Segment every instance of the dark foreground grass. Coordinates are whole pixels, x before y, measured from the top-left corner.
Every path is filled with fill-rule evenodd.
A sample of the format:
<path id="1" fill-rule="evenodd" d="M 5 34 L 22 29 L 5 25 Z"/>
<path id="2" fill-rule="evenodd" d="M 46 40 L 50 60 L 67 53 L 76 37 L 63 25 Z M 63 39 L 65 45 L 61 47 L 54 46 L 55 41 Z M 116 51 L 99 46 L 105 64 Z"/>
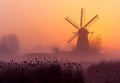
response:
<path id="1" fill-rule="evenodd" d="M 45 59 L 40 58 L 36 58 L 34 59 L 29 59 L 26 61 L 24 61 L 20 63 L 16 63 L 12 61 L 4 66 L 1 66 L 0 73 L 0 83 L 85 83 L 84 80 L 82 72 L 81 66 L 80 64 L 72 63 L 63 63 L 59 62 L 56 58 L 56 60 L 52 60 L 44 58 Z"/>
<path id="2" fill-rule="evenodd" d="M 28 60 L 17 63 L 12 60 L 11 62 L 3 65 L 0 65 L 0 83 L 120 83 L 120 61 L 114 62 L 102 62 L 98 64 L 89 66 L 88 68 L 84 70 L 84 75 L 80 64 L 76 63 L 68 62 L 61 62 L 56 59 L 44 58 L 36 58 L 32 59 L 28 59 Z"/>
<path id="3" fill-rule="evenodd" d="M 90 66 L 87 70 L 87 73 L 85 77 L 86 77 L 86 83 L 120 83 L 120 61 L 112 61 L 110 62 L 102 62 L 98 64 Z"/>

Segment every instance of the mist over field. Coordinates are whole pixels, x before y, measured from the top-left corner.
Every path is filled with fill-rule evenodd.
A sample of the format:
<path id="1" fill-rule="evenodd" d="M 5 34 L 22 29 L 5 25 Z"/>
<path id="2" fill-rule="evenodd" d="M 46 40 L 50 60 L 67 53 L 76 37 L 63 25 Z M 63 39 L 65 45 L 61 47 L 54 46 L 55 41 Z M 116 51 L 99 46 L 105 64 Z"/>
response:
<path id="1" fill-rule="evenodd" d="M 32 59 L 40 57 L 42 58 L 46 57 L 44 58 L 48 59 L 50 58 L 54 60 L 55 59 L 56 59 L 62 62 L 67 62 L 65 61 L 70 62 L 76 62 L 81 64 L 86 67 L 87 67 L 93 64 L 97 64 L 101 62 L 117 61 L 119 61 L 120 59 L 120 54 L 119 50 L 111 49 L 107 50 L 103 50 L 98 54 L 74 54 L 69 52 L 71 51 L 67 51 L 67 53 L 64 52 L 62 53 L 63 52 L 59 53 L 61 52 L 55 53 L 50 51 L 50 48 L 48 52 L 47 50 L 49 49 L 46 49 L 46 51 L 30 50 L 27 52 L 18 52 L 14 54 L 8 54 L 10 53 L 6 54 L 0 54 L 0 61 L 5 62 L 10 62 L 12 60 L 15 62 L 19 62 L 30 59 L 30 58 Z"/>
<path id="2" fill-rule="evenodd" d="M 110 81 L 114 82 L 112 81 L 116 80 L 117 82 L 116 77 L 118 80 L 117 76 L 120 74 L 113 75 L 115 76 L 110 76 L 106 73 L 113 72 L 111 73 L 114 74 L 114 71 L 118 73 L 119 71 L 120 56 L 118 55 L 120 54 L 119 50 L 113 49 L 101 48 L 101 43 L 100 38 L 96 39 L 97 40 L 91 43 L 90 41 L 90 46 L 89 51 L 79 52 L 75 51 L 75 46 L 69 46 L 68 48 L 64 49 L 56 45 L 50 47 L 46 47 L 39 45 L 32 48 L 28 49 L 25 50 L 21 49 L 21 45 L 18 38 L 15 34 L 8 34 L 10 35 L 5 35 L 0 38 L 0 73 L 1 71 L 0 78 L 1 79 L 0 81 L 4 82 L 5 80 L 9 78 L 10 82 L 16 81 L 16 83 L 18 83 L 18 79 L 24 81 L 21 83 L 30 83 L 31 77 L 32 79 L 32 83 L 34 83 L 37 81 L 45 81 L 49 80 L 48 83 L 51 81 L 54 81 L 51 83 L 56 83 L 56 81 L 61 80 L 61 83 L 69 83 L 64 80 L 71 82 L 72 83 L 74 83 L 74 81 L 78 81 L 78 83 L 80 83 L 80 81 L 83 83 L 88 82 L 86 83 L 91 83 L 91 81 L 94 81 L 94 83 L 98 83 L 99 77 L 99 75 L 105 78 L 101 78 L 100 78 L 102 82 L 103 83 L 107 80 L 109 81 L 110 79 L 108 79 L 105 77 L 109 77 L 111 78 L 115 77 L 116 78 L 113 80 Z M 96 78 L 92 77 L 95 76 Z M 58 76 L 57 77 L 57 78 L 54 77 Z M 71 79 L 71 80 L 68 79 L 72 78 Z M 105 72 L 106 74 L 104 75 Z M 67 76 L 67 80 L 66 78 Z"/>

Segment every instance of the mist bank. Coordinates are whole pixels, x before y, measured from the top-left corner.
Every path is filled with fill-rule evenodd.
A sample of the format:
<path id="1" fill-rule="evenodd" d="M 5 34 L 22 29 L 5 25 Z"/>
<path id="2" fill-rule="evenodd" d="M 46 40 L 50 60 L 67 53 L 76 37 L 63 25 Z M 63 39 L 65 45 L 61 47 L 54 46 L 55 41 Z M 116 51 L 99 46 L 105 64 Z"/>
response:
<path id="1" fill-rule="evenodd" d="M 117 61 L 119 61 L 120 59 L 120 53 L 119 51 L 114 49 L 114 51 L 112 48 L 111 50 L 103 51 L 99 54 L 88 54 L 84 55 L 72 54 L 70 52 L 66 53 L 54 53 L 50 52 L 52 53 L 38 52 L 39 51 L 35 52 L 34 51 L 24 52 L 18 52 L 15 54 L 0 54 L 0 61 L 3 62 L 10 62 L 12 60 L 15 62 L 20 62 L 25 60 L 32 59 L 37 57 L 37 58 L 39 57 L 49 59 L 54 59 L 52 60 L 56 59 L 62 62 L 75 62 L 80 63 L 85 67 L 87 67 L 93 64 L 97 64 L 101 62 Z"/>

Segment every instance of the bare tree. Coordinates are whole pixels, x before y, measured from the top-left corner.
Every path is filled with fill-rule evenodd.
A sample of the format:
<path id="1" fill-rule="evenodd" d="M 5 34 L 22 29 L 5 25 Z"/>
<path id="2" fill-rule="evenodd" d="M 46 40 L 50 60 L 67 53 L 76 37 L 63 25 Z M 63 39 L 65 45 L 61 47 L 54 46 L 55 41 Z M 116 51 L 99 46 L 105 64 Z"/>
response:
<path id="1" fill-rule="evenodd" d="M 16 35 L 14 34 L 10 34 L 8 35 L 3 35 L 0 40 L 0 53 L 14 53 L 18 52 L 18 51 L 20 47 L 20 43 Z"/>
<path id="2" fill-rule="evenodd" d="M 90 40 L 90 50 L 93 52 L 97 52 L 97 53 L 101 51 L 102 47 L 102 41 L 100 35 L 97 36 L 91 39 L 93 40 Z"/>

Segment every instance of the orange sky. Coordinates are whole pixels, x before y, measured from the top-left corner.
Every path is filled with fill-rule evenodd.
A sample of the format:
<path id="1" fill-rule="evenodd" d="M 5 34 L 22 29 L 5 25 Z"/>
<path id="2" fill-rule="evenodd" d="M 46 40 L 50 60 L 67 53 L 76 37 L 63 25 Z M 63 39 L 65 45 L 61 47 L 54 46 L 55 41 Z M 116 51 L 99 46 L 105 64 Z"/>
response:
<path id="1" fill-rule="evenodd" d="M 94 31 L 95 32 L 94 36 L 100 34 L 102 38 L 103 44 L 105 46 L 107 46 L 111 48 L 120 48 L 120 43 L 119 45 L 120 39 L 120 32 L 119 34 L 120 28 L 120 16 L 119 18 L 120 12 L 120 4 L 119 6 L 120 1 L 118 0 L 0 0 L 0 35 L 6 34 L 9 33 L 16 33 L 18 36 L 21 42 L 22 48 L 30 48 L 36 45 L 39 45 L 48 46 L 56 44 L 64 47 L 67 46 L 66 40 L 67 40 L 72 36 L 72 32 L 77 30 L 63 19 L 67 16 L 68 16 L 72 18 L 74 20 L 79 23 L 80 13 L 80 9 L 84 7 L 85 17 L 84 22 L 86 22 L 90 19 L 97 14 L 99 15 L 99 19 L 96 20 L 94 24 L 89 27 L 88 27 L 90 31 Z"/>

